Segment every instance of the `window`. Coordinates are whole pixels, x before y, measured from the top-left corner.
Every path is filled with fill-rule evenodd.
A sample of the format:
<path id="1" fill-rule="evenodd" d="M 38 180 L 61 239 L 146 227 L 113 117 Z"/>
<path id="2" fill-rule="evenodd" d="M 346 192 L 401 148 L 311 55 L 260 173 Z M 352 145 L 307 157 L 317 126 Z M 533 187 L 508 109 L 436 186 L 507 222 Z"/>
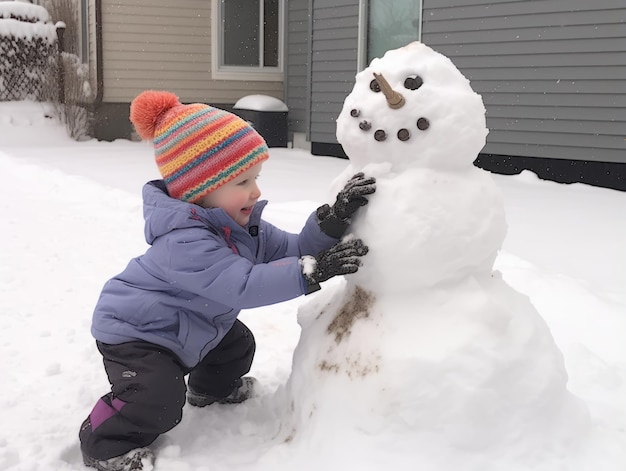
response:
<path id="1" fill-rule="evenodd" d="M 420 39 L 422 2 L 414 0 L 396 0 L 392 2 L 387 0 L 369 0 L 368 29 L 367 38 L 367 64 L 375 57 L 382 57 L 387 50 L 394 49 L 401 47 L 413 41 Z"/>
<path id="2" fill-rule="evenodd" d="M 212 66 L 213 78 L 235 80 L 283 80 L 283 61 L 282 57 L 284 0 L 214 0 L 212 10 Z"/>

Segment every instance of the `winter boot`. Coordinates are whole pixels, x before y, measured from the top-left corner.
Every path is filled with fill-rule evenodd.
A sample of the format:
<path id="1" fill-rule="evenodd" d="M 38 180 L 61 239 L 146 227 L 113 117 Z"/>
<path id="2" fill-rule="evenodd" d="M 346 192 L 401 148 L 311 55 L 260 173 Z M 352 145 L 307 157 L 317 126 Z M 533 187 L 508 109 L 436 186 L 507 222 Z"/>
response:
<path id="1" fill-rule="evenodd" d="M 243 402 L 253 396 L 256 388 L 257 380 L 253 377 L 244 377 L 239 380 L 239 384 L 227 397 L 217 397 L 197 392 L 190 387 L 188 387 L 187 396 L 187 401 L 190 405 L 198 407 L 204 407 L 213 403 L 224 404 L 235 404 Z"/>
<path id="2" fill-rule="evenodd" d="M 155 457 L 151 450 L 147 448 L 137 448 L 123 455 L 104 460 L 100 460 L 83 455 L 83 461 L 86 466 L 95 468 L 99 471 L 152 471 Z"/>

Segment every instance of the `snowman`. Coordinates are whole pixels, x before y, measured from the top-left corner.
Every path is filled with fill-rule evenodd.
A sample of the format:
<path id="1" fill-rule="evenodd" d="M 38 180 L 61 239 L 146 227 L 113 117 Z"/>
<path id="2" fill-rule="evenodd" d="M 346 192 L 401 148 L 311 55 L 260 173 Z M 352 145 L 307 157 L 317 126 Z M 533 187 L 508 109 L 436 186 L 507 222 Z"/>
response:
<path id="1" fill-rule="evenodd" d="M 336 178 L 335 190 L 358 171 L 376 178 L 376 192 L 355 216 L 349 230 L 352 236 L 363 239 L 370 250 L 358 272 L 328 286 L 300 308 L 301 337 L 294 353 L 292 373 L 285 388 L 289 412 L 283 423 L 284 441 L 323 450 L 329 457 L 354 451 L 361 465 L 388 466 L 390 454 L 414 464 L 414 469 L 447 469 L 447 465 L 471 469 L 541 469 L 541 463 L 556 462 L 584 439 L 588 426 L 587 408 L 568 391 L 564 362 L 547 326 L 528 299 L 510 287 L 492 267 L 507 231 L 501 195 L 488 173 L 472 165 L 487 137 L 484 105 L 467 80 L 449 59 L 417 41 L 375 59 L 358 76 L 337 120 L 337 137 L 351 161 L 346 170 Z M 391 429 L 398 438 L 391 444 L 384 441 Z M 343 444 L 339 452 L 336 445 L 340 436 Z"/>

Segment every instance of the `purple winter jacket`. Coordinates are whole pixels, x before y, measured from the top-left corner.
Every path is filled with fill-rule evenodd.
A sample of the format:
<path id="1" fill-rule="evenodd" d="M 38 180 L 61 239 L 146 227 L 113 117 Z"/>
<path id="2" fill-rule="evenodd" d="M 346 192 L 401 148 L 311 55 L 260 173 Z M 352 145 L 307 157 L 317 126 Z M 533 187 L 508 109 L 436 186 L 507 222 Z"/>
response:
<path id="1" fill-rule="evenodd" d="M 99 341 L 110 344 L 141 340 L 162 346 L 175 353 L 186 367 L 193 367 L 216 346 L 231 327 L 241 309 L 264 306 L 298 297 L 307 292 L 306 282 L 302 274 L 298 259 L 303 255 L 314 255 L 338 242 L 320 231 L 315 213 L 311 214 L 299 235 L 288 233 L 260 219 L 266 202 L 258 202 L 246 227 L 240 226 L 221 209 L 208 209 L 169 197 L 161 180 L 146 183 L 143 190 L 146 241 L 151 245 L 145 254 L 131 260 L 125 270 L 105 284 L 93 314 L 92 334 Z"/>

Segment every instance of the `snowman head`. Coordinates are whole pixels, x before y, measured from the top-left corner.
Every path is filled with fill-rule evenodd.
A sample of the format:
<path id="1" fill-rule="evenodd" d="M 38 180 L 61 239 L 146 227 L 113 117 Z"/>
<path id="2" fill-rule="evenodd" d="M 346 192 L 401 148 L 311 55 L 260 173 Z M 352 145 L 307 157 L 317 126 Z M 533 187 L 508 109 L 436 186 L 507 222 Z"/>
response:
<path id="1" fill-rule="evenodd" d="M 386 52 L 383 57 L 374 59 L 366 69 L 357 74 L 354 88 L 345 100 L 343 108 L 337 120 L 337 138 L 353 164 L 359 167 L 372 163 L 390 162 L 394 171 L 402 171 L 408 168 L 428 168 L 446 170 L 469 168 L 485 144 L 486 134 L 485 110 L 481 97 L 472 90 L 468 81 L 448 58 L 419 42 L 414 42 L 404 47 Z"/>

